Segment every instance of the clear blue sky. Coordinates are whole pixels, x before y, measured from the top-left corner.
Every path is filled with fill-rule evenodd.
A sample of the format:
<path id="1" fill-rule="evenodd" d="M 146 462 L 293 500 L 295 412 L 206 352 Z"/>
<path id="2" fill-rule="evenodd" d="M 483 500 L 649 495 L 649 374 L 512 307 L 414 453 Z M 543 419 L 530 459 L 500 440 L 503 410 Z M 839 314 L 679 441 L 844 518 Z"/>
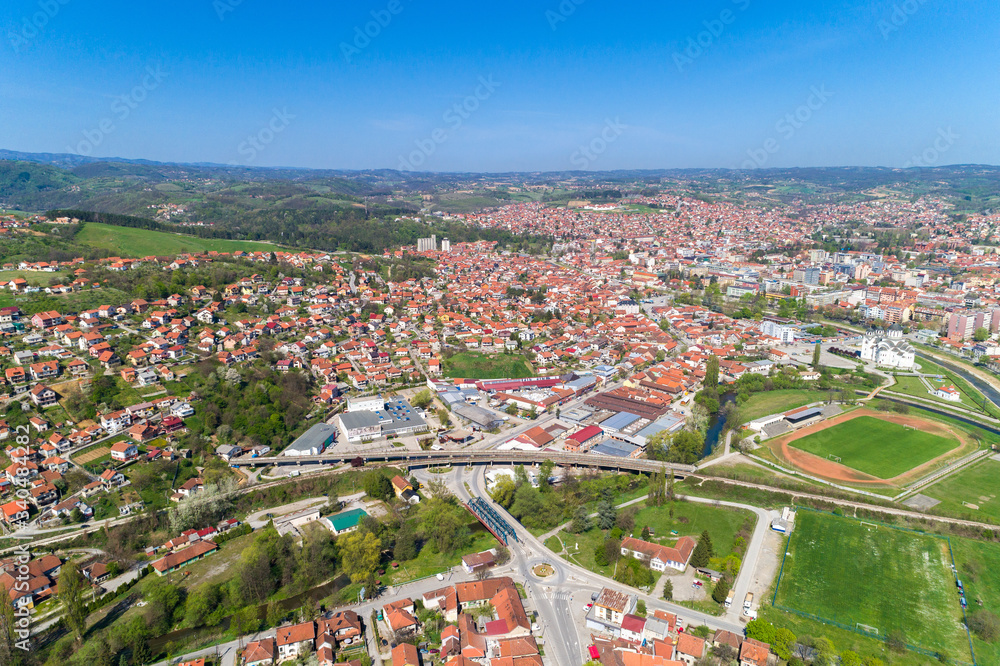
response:
<path id="1" fill-rule="evenodd" d="M 399 168 L 402 158 L 424 171 L 478 171 L 698 167 L 868 165 L 904 166 L 916 157 L 934 164 L 1000 163 L 1000 4 L 995 0 L 798 1 L 726 0 L 621 3 L 597 0 L 486 3 L 389 0 L 270 2 L 263 0 L 174 0 L 167 2 L 60 0 L 6 0 L 0 7 L 0 147 L 31 152 L 68 152 L 170 161 L 341 168 Z M 374 11 L 385 23 L 367 45 L 354 38 L 373 18 Z M 701 52 L 685 49 L 700 38 Z"/>

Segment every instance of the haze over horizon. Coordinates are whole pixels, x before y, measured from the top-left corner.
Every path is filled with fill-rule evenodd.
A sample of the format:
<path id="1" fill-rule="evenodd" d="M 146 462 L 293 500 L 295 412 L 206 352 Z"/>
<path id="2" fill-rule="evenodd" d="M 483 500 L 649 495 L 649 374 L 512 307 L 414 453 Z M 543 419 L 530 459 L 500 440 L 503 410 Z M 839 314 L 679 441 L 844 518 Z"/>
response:
<path id="1" fill-rule="evenodd" d="M 520 2 L 497 9 L 445 3 L 428 6 L 401 0 L 379 0 L 349 7 L 309 6 L 280 11 L 251 0 L 185 0 L 164 8 L 109 1 L 101 12 L 71 0 L 13 0 L 0 9 L 0 145 L 16 151 L 63 153 L 175 162 L 344 169 L 384 168 L 473 172 L 840 166 L 933 166 L 1000 163 L 1000 83 L 997 79 L 1000 6 L 979 0 L 944 7 L 920 0 L 798 4 L 726 0 L 677 9 L 645 2 L 627 12 L 599 0 L 553 0 L 529 7 Z"/>

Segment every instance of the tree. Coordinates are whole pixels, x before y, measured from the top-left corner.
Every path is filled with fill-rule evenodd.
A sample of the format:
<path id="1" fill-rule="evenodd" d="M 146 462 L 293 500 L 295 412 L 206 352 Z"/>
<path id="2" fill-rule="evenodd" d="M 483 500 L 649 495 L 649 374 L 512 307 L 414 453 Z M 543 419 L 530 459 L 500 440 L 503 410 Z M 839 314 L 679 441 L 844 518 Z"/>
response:
<path id="1" fill-rule="evenodd" d="M 68 560 L 62 567 L 58 579 L 58 597 L 62 601 L 65 611 L 65 618 L 68 626 L 76 635 L 78 641 L 82 640 L 86 624 L 87 613 L 84 593 L 86 586 L 86 582 L 77 564 Z"/>
<path id="2" fill-rule="evenodd" d="M 774 642 L 776 635 L 776 629 L 772 623 L 762 620 L 757 619 L 749 621 L 745 628 L 745 633 L 747 638 L 752 638 L 770 644 Z"/>
<path id="3" fill-rule="evenodd" d="M 648 525 L 643 527 L 641 531 L 640 538 L 645 541 L 648 541 L 651 535 Z"/>
<path id="4" fill-rule="evenodd" d="M 419 553 L 419 541 L 411 523 L 412 522 L 404 521 L 397 532 L 393 552 L 393 558 L 400 561 L 406 561 L 414 559 Z"/>
<path id="5" fill-rule="evenodd" d="M 595 565 L 602 567 L 610 565 L 610 561 L 606 553 L 605 543 L 600 543 L 595 547 L 594 556 Z"/>
<path id="6" fill-rule="evenodd" d="M 815 370 L 819 370 L 820 366 L 821 350 L 821 345 L 818 341 L 814 347 L 812 361 L 812 365 Z"/>
<path id="7" fill-rule="evenodd" d="M 410 402 L 415 407 L 423 409 L 430 405 L 434 397 L 429 389 L 424 389 L 413 396 Z"/>
<path id="8" fill-rule="evenodd" d="M 525 467 L 523 465 L 514 467 L 514 479 L 515 485 L 518 489 L 526 484 L 530 485 L 528 476 Z"/>
<path id="9" fill-rule="evenodd" d="M 665 491 L 665 471 L 662 469 L 652 473 L 649 480 L 648 485 L 647 499 L 649 504 L 653 506 L 660 506 L 664 503 Z"/>
<path id="10" fill-rule="evenodd" d="M 969 629 L 983 641 L 993 643 L 1000 637 L 1000 619 L 993 613 L 985 609 L 981 609 L 970 614 L 968 623 Z"/>
<path id="11" fill-rule="evenodd" d="M 16 632 L 18 628 L 13 606 L 9 603 L 0 603 L 0 663 L 15 666 L 20 666 L 25 663 L 28 655 L 30 643 L 26 641 L 19 643 L 20 639 Z"/>
<path id="12" fill-rule="evenodd" d="M 672 580 L 668 579 L 665 582 L 663 596 L 665 600 L 669 601 L 673 601 L 673 585 Z"/>
<path id="13" fill-rule="evenodd" d="M 380 561 L 381 541 L 370 532 L 356 531 L 338 539 L 338 543 L 341 554 L 342 567 L 354 583 L 371 583 Z"/>
<path id="14" fill-rule="evenodd" d="M 725 602 L 731 587 L 730 583 L 727 577 L 722 577 L 714 587 L 712 595 L 713 600 L 720 604 Z"/>
<path id="15" fill-rule="evenodd" d="M 549 479 L 552 475 L 555 465 L 553 461 L 547 459 L 539 466 L 539 474 L 538 476 L 539 486 L 542 492 L 548 492 L 550 488 L 549 483 Z"/>
<path id="16" fill-rule="evenodd" d="M 137 666 L 142 666 L 150 661 L 153 656 L 144 635 L 137 635 L 133 640 L 131 645 L 132 653 L 132 661 Z"/>
<path id="17" fill-rule="evenodd" d="M 510 508 L 514 501 L 517 488 L 513 479 L 506 475 L 502 475 L 498 479 L 493 489 L 489 494 L 493 500 L 506 509 Z"/>
<path id="18" fill-rule="evenodd" d="M 421 515 L 421 528 L 428 541 L 434 545 L 439 553 L 453 553 L 464 547 L 470 540 L 471 534 L 466 522 L 467 514 L 457 503 L 452 495 L 446 498 L 436 495 L 425 501 L 425 505 Z"/>
<path id="19" fill-rule="evenodd" d="M 980 327 L 974 331 L 973 336 L 974 341 L 979 342 L 983 342 L 989 338 L 989 331 L 985 328 Z"/>
<path id="20" fill-rule="evenodd" d="M 597 521 L 599 528 L 603 530 L 608 530 L 615 526 L 617 515 L 617 510 L 611 501 L 605 499 L 598 502 L 597 509 L 598 514 Z"/>
<path id="21" fill-rule="evenodd" d="M 781 658 L 787 661 L 791 658 L 791 650 L 796 641 L 796 637 L 792 631 L 784 627 L 780 627 L 775 630 L 775 634 L 771 645 L 774 652 Z"/>
<path id="22" fill-rule="evenodd" d="M 447 410 L 443 408 L 439 408 L 437 412 L 438 419 L 442 427 L 446 428 L 450 426 L 450 416 Z"/>
<path id="23" fill-rule="evenodd" d="M 569 530 L 573 533 L 578 534 L 585 532 L 590 528 L 590 520 L 585 506 L 582 505 L 577 508 Z"/>
<path id="24" fill-rule="evenodd" d="M 645 617 L 647 614 L 647 610 L 645 600 L 639 599 L 637 603 L 635 614 L 640 617 Z"/>
<path id="25" fill-rule="evenodd" d="M 663 430 L 654 434 L 647 440 L 646 455 L 648 459 L 653 460 L 663 461 L 667 459 L 667 454 L 669 446 L 671 442 L 671 438 L 667 430 Z"/>
<path id="26" fill-rule="evenodd" d="M 623 534 L 632 534 L 635 527 L 635 516 L 638 511 L 635 506 L 629 506 L 619 513 L 615 522 L 616 527 L 620 528 Z"/>
<path id="27" fill-rule="evenodd" d="M 713 648 L 712 653 L 715 657 L 719 659 L 721 664 L 729 664 L 736 661 L 738 658 L 738 653 L 736 649 L 729 645 L 723 643 Z"/>
<path id="28" fill-rule="evenodd" d="M 703 532 L 693 553 L 690 560 L 690 565 L 695 568 L 706 567 L 713 554 L 711 540 L 706 530 Z"/>
<path id="29" fill-rule="evenodd" d="M 225 517 L 231 510 L 236 484 L 234 479 L 230 478 L 216 483 L 206 483 L 205 488 L 201 491 L 185 498 L 170 509 L 169 516 L 172 529 L 179 532 L 194 528 L 200 528 L 207 524 L 211 524 Z"/>
<path id="30" fill-rule="evenodd" d="M 286 615 L 276 601 L 272 599 L 268 603 L 266 611 L 266 626 L 271 627 L 277 626 Z"/>
<path id="31" fill-rule="evenodd" d="M 392 485 L 389 479 L 381 472 L 372 472 L 365 476 L 363 484 L 366 495 L 375 499 L 379 499 L 386 501 L 390 499 L 394 493 Z"/>
<path id="32" fill-rule="evenodd" d="M 204 584 L 191 591 L 186 599 L 184 615 L 188 626 L 194 628 L 202 626 L 206 620 L 218 606 L 221 600 L 220 587 L 214 584 Z"/>
<path id="33" fill-rule="evenodd" d="M 706 372 L 703 384 L 705 388 L 716 392 L 719 381 L 719 358 L 713 355 L 708 358 L 706 365 Z"/>

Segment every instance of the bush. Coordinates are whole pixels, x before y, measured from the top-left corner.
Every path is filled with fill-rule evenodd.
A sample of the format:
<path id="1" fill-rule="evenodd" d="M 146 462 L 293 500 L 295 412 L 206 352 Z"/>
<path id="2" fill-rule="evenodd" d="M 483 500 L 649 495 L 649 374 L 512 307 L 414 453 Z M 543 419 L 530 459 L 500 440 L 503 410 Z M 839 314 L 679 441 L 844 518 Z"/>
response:
<path id="1" fill-rule="evenodd" d="M 894 652 L 900 653 L 905 652 L 907 648 L 907 644 L 905 636 L 901 630 L 895 630 L 890 633 L 886 641 L 887 646 Z"/>
<path id="2" fill-rule="evenodd" d="M 1000 636 L 1000 620 L 995 614 L 988 610 L 980 609 L 969 615 L 968 624 L 969 628 L 977 637 L 986 642 L 995 642 Z"/>

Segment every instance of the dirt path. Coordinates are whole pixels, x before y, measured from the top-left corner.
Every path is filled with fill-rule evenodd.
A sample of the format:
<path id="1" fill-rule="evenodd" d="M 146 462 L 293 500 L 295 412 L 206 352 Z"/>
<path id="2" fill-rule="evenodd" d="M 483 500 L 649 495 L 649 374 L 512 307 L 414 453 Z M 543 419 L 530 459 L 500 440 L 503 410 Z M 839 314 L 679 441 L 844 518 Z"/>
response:
<path id="1" fill-rule="evenodd" d="M 860 408 L 808 426 L 783 437 L 774 443 L 778 450 L 772 449 L 780 458 L 802 471 L 828 480 L 877 487 L 898 487 L 921 477 L 944 460 L 971 446 L 965 434 L 948 425 L 920 417 L 909 415 L 879 412 L 866 408 Z M 958 441 L 959 446 L 917 467 L 890 479 L 883 479 L 867 474 L 833 461 L 791 446 L 791 442 L 861 416 L 868 416 Z"/>

